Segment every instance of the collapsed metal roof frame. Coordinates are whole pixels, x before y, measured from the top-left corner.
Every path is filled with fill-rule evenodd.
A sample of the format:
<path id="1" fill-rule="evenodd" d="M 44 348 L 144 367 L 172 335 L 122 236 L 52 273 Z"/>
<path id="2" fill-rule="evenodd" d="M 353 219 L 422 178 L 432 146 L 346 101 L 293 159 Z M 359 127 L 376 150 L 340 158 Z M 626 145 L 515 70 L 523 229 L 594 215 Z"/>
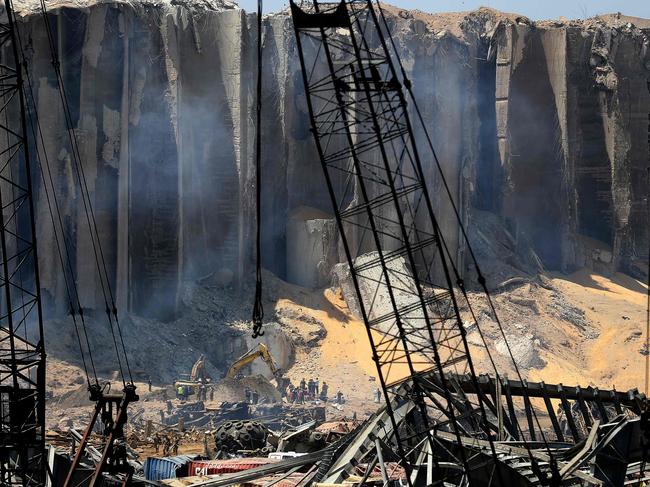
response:
<path id="1" fill-rule="evenodd" d="M 586 389 L 539 382 L 522 383 L 517 380 L 501 379 L 503 396 L 497 395 L 496 379 L 485 375 L 479 377 L 480 389 L 475 389 L 467 376 L 445 376 L 446 385 L 467 395 L 486 394 L 499 407 L 506 408 L 500 401 L 508 401 L 508 414 L 514 413 L 513 400 L 525 401 L 524 388 L 530 397 L 543 399 L 545 405 L 550 404 L 550 399 L 563 399 L 559 408 L 566 417 L 575 417 L 576 411 L 568 401 L 584 405 L 589 415 L 576 437 L 564 439 L 563 433 L 556 433 L 556 437 L 548 441 L 562 481 L 569 484 L 600 485 L 622 485 L 628 475 L 639 475 L 645 457 L 644 434 L 641 416 L 646 400 L 644 395 L 633 389 L 625 393 L 611 390 Z M 532 431 L 526 431 L 527 439 L 517 439 L 510 435 L 503 441 L 494 442 L 498 461 L 501 465 L 503 479 L 507 485 L 540 485 L 539 473 L 533 471 L 530 460 L 531 456 L 537 460 L 540 471 L 549 478 L 551 460 L 544 443 L 530 438 Z M 386 408 L 382 408 L 358 433 L 321 479 L 325 483 L 340 483 L 350 476 L 356 465 L 372 461 L 377 440 L 383 445 L 392 442 L 393 433 Z M 499 485 L 482 481 L 490 477 L 489 466 L 493 461 L 490 443 L 480 438 L 463 437 L 461 445 L 468 455 L 475 458 L 469 478 L 470 485 Z M 411 474 L 411 481 L 415 484 L 419 474 L 425 479 L 429 486 L 434 476 L 427 443 L 423 448 Z M 415 409 L 412 402 L 404 401 L 399 404 L 394 400 L 393 410 L 403 421 Z M 431 371 L 420 375 L 432 390 L 443 386 L 441 375 Z M 437 429 L 432 432 L 450 448 L 457 446 L 453 433 Z M 559 424 L 556 412 L 550 407 L 547 418 Z M 459 465 L 442 461 L 446 468 L 458 471 Z M 493 428 L 497 428 L 497 416 L 495 411 L 490 417 Z M 567 432 L 570 428 L 566 423 L 561 431 Z M 409 379 L 399 386 L 408 387 Z"/>

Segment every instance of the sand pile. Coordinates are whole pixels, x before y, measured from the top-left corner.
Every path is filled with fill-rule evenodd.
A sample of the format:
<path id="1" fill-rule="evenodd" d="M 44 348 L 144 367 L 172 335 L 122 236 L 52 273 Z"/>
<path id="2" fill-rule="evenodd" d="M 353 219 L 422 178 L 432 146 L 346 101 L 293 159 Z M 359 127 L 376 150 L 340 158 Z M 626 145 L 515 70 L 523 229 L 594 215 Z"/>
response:
<path id="1" fill-rule="evenodd" d="M 614 387 L 621 390 L 642 386 L 644 361 L 641 353 L 644 343 L 646 286 L 628 276 L 617 274 L 608 278 L 583 270 L 571 275 L 554 275 L 521 282 L 493 295 L 499 317 L 522 374 L 529 379 L 571 385 Z M 295 346 L 294 364 L 284 373 L 296 385 L 301 379 L 318 378 L 321 384 L 328 382 L 330 399 L 340 390 L 348 400 L 343 408 L 327 403 L 329 417 L 351 417 L 355 412 L 360 419 L 377 407 L 373 400 L 373 392 L 377 386 L 375 368 L 365 326 L 350 312 L 339 289 L 308 290 L 273 279 L 266 288 L 269 314 L 275 309 L 275 318 Z M 48 413 L 54 423 L 62 417 L 86 417 L 90 407 L 79 367 L 55 360 L 49 360 L 48 390 L 52 396 Z M 245 400 L 245 389 L 257 390 L 260 396 L 280 400 L 273 384 L 260 375 L 237 380 L 223 380 L 216 385 L 214 402 Z M 486 308 L 480 304 L 478 294 L 469 296 L 476 305 L 477 315 L 490 350 L 501 372 L 514 378 L 514 371 L 498 327 Z M 147 418 L 156 419 L 159 410 L 165 408 L 163 389 L 155 386 L 152 393 L 146 393 L 146 384 L 138 384 L 142 399 L 137 406 Z M 467 323 L 468 337 L 478 373 L 493 372 L 476 327 Z M 397 380 L 408 375 L 407 367 L 401 364 L 391 369 L 390 380 Z"/>

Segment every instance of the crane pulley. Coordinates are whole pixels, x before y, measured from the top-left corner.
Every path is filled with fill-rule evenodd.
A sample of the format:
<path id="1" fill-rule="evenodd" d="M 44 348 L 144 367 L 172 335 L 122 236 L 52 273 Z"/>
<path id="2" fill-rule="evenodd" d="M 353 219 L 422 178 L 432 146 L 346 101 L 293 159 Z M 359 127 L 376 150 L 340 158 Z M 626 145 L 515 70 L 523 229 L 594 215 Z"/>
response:
<path id="1" fill-rule="evenodd" d="M 127 462 L 124 428 L 128 419 L 128 408 L 131 403 L 139 400 L 134 384 L 127 384 L 121 394 L 112 394 L 94 385 L 90 387 L 90 400 L 95 402 L 94 411 L 78 447 L 64 484 L 65 487 L 74 485 L 75 475 L 82 459 L 89 440 L 99 418 L 103 426 L 103 434 L 105 441 L 100 462 L 96 467 L 88 487 L 102 486 L 102 475 L 106 473 L 115 475 L 119 474 L 123 476 L 122 486 L 128 486 L 135 469 Z"/>

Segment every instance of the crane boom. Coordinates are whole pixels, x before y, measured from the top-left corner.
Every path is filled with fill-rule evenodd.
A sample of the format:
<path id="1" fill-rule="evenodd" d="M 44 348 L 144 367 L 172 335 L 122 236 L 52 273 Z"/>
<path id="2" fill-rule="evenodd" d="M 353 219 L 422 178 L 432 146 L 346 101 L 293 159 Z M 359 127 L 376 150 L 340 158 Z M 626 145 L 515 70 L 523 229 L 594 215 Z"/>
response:
<path id="1" fill-rule="evenodd" d="M 468 374 L 474 384 L 478 384 L 458 301 L 462 297 L 456 265 L 449 253 L 433 204 L 431 177 L 424 169 L 405 93 L 410 81 L 400 74 L 395 64 L 397 52 L 387 44 L 385 27 L 379 23 L 375 2 L 369 0 L 305 1 L 290 0 L 291 11 L 312 133 L 332 204 L 357 301 L 370 344 L 394 437 L 392 454 L 397 456 L 406 470 L 409 487 L 418 467 L 412 445 L 433 453 L 433 467 L 439 479 L 448 481 L 458 473 L 443 473 L 440 464 L 446 461 L 432 432 L 436 423 L 443 422 L 453 432 L 459 445 L 462 435 L 468 433 L 493 442 L 483 396 L 471 403 L 445 386 L 434 396 L 427 391 L 420 374 L 427 369 L 442 374 Z M 470 459 L 461 448 L 453 459 L 465 476 L 471 471 Z M 391 386 L 401 368 L 412 379 L 408 388 L 396 389 Z M 410 411 L 406 427 L 401 426 L 400 406 L 407 399 L 417 407 Z"/>
<path id="2" fill-rule="evenodd" d="M 45 355 L 31 174 L 25 99 L 23 89 L 23 76 L 18 34 L 11 0 L 5 0 L 3 18 L 0 22 L 0 113 L 0 203 L 0 267 L 0 485 L 44 486 L 46 473 L 45 436 Z"/>

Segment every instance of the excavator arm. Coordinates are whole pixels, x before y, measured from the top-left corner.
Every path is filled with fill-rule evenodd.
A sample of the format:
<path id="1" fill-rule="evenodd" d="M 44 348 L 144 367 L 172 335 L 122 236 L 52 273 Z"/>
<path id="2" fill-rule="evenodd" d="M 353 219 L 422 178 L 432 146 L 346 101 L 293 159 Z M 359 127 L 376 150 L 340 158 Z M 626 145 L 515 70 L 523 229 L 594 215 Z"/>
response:
<path id="1" fill-rule="evenodd" d="M 195 363 L 192 368 L 190 376 L 190 381 L 194 381 L 203 380 L 207 379 L 207 373 L 205 367 L 205 358 L 202 354 Z"/>
<path id="2" fill-rule="evenodd" d="M 275 377 L 279 377 L 280 373 L 266 346 L 264 344 L 260 344 L 259 349 L 262 358 L 268 366 L 274 376 Z"/>
<path id="3" fill-rule="evenodd" d="M 277 378 L 281 375 L 265 344 L 260 343 L 256 348 L 251 349 L 234 362 L 228 371 L 227 378 L 231 379 L 236 377 L 239 371 L 245 366 L 249 364 L 259 357 L 267 364 L 273 375 Z"/>

